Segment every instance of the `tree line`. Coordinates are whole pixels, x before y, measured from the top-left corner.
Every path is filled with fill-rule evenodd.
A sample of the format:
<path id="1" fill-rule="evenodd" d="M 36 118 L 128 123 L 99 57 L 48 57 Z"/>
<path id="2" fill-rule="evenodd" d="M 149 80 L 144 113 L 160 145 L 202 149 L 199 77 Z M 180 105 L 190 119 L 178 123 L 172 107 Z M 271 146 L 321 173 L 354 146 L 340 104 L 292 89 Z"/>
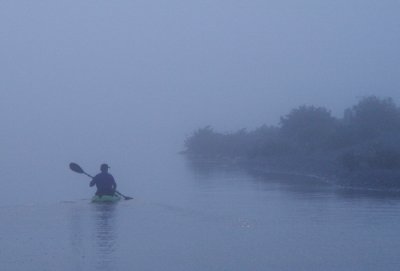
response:
<path id="1" fill-rule="evenodd" d="M 391 98 L 382 98 L 375 96 L 369 96 L 361 99 L 357 104 L 345 110 L 343 116 L 339 118 L 333 116 L 329 110 L 323 107 L 303 105 L 290 111 L 287 115 L 281 117 L 279 125 L 273 126 L 264 125 L 251 131 L 244 129 L 229 133 L 216 132 L 213 128 L 209 126 L 198 129 L 190 136 L 184 141 L 186 155 L 208 158 L 237 158 L 269 161 L 272 164 L 280 163 L 276 161 L 297 161 L 291 164 L 301 167 L 301 162 L 307 158 L 312 158 L 329 165 L 336 170 L 351 172 L 374 169 L 379 170 L 400 170 L 400 109 Z"/>

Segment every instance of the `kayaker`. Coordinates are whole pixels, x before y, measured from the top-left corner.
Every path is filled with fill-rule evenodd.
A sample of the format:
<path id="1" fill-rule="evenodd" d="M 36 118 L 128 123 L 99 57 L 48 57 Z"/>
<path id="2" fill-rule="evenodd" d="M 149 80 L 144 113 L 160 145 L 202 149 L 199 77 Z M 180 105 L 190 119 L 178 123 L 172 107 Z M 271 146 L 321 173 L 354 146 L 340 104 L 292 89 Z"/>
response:
<path id="1" fill-rule="evenodd" d="M 113 176 L 109 173 L 108 174 L 108 170 L 110 167 L 106 164 L 102 164 L 100 167 L 101 173 L 97 174 L 92 180 L 90 183 L 90 187 L 96 185 L 97 188 L 96 195 L 100 196 L 105 195 L 114 195 L 117 185 Z"/>

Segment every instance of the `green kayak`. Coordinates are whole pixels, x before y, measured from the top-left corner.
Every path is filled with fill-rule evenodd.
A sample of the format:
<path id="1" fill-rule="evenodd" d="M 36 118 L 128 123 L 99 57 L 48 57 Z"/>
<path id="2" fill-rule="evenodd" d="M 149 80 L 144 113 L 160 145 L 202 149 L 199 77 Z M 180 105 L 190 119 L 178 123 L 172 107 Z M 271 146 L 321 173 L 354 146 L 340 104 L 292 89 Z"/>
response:
<path id="1" fill-rule="evenodd" d="M 99 202 L 117 202 L 122 199 L 121 197 L 116 194 L 114 195 L 105 195 L 99 196 L 97 195 L 93 196 L 91 201 L 96 203 Z"/>

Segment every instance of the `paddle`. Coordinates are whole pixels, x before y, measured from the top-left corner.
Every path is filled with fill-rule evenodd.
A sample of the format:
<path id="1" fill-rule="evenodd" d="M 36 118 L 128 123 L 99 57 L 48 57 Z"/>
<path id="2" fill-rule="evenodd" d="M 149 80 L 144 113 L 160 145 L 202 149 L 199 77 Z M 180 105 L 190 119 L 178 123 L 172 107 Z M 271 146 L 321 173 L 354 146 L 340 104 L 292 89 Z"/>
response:
<path id="1" fill-rule="evenodd" d="M 69 166 L 71 170 L 75 172 L 80 174 L 84 174 L 89 177 L 91 178 L 95 178 L 94 177 L 86 173 L 78 164 L 74 163 L 70 163 Z"/>
<path id="2" fill-rule="evenodd" d="M 78 164 L 72 162 L 72 163 L 69 164 L 70 169 L 75 172 L 81 174 L 83 174 L 91 178 L 95 178 L 94 177 L 85 172 Z M 124 198 L 122 199 L 129 200 L 134 198 L 130 197 L 124 195 L 117 191 L 114 192 L 119 195 Z"/>

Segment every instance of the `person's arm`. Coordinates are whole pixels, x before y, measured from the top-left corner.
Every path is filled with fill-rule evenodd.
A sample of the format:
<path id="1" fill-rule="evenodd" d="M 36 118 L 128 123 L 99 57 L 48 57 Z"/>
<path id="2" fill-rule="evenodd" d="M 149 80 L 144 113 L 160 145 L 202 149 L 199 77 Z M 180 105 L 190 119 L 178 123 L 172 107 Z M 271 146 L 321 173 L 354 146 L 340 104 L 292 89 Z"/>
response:
<path id="1" fill-rule="evenodd" d="M 90 183 L 90 187 L 94 186 L 96 183 L 96 178 L 93 178 Z"/>
<path id="2" fill-rule="evenodd" d="M 113 176 L 110 177 L 112 177 L 112 181 L 114 193 L 116 191 L 117 185 Z"/>

